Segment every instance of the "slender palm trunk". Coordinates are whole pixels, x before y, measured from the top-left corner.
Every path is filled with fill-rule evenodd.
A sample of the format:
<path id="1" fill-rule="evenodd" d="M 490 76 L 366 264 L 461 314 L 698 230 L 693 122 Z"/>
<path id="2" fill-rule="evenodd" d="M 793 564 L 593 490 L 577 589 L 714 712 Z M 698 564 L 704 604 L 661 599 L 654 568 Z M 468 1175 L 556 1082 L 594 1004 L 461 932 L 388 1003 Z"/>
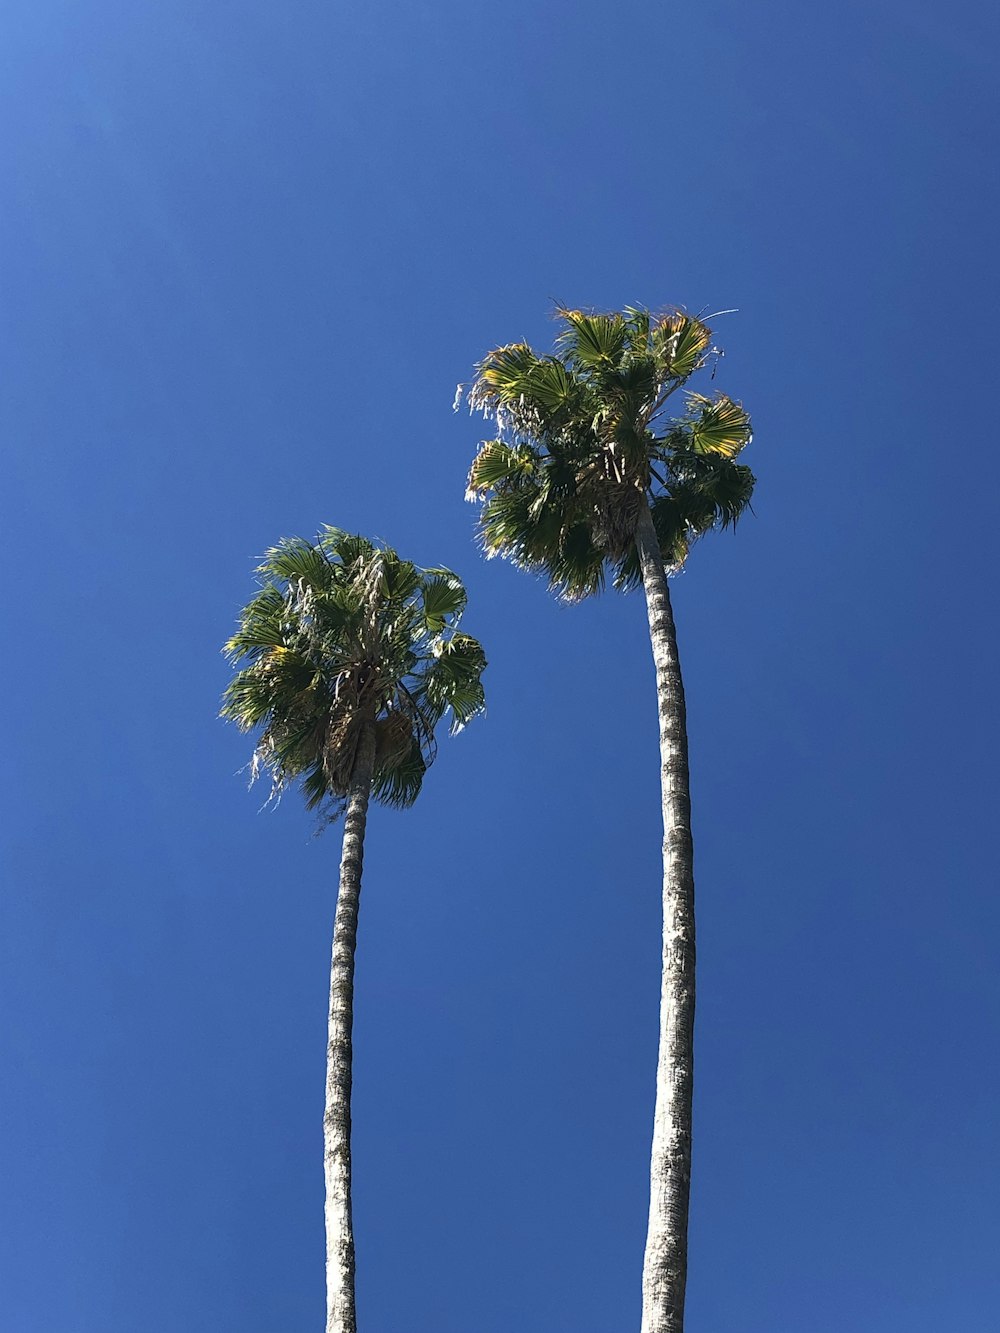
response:
<path id="1" fill-rule="evenodd" d="M 355 1288 L 355 1257 L 351 1203 L 351 1115 L 354 964 L 363 860 L 364 838 L 374 762 L 374 729 L 367 723 L 360 740 L 347 803 L 333 941 L 330 988 L 324 1133 L 327 1305 L 326 1333 L 356 1333 Z"/>
<path id="2" fill-rule="evenodd" d="M 643 1272 L 642 1333 L 683 1333 L 686 1277 L 688 1214 L 690 1186 L 695 986 L 695 933 L 693 863 L 685 702 L 666 572 L 648 505 L 643 504 L 635 539 L 642 572 L 656 676 L 659 723 L 663 828 L 663 928 L 659 1047 L 651 1160 L 650 1209 Z"/>

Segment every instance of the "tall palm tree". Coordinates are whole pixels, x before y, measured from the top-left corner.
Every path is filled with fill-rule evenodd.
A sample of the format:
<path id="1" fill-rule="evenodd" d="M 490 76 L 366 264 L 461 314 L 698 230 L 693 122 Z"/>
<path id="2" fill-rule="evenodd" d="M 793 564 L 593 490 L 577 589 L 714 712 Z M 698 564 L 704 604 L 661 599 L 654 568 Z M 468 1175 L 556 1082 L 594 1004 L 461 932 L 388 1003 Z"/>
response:
<path id="1" fill-rule="evenodd" d="M 448 712 L 453 733 L 485 708 L 481 676 L 487 660 L 479 643 L 457 628 L 467 600 L 462 583 L 449 569 L 422 569 L 363 538 L 327 526 L 314 543 L 289 538 L 268 551 L 258 571 L 262 588 L 239 615 L 239 627 L 224 649 L 238 671 L 225 692 L 221 715 L 258 734 L 251 774 L 269 773 L 275 794 L 298 781 L 308 806 L 330 816 L 345 813 L 331 968 L 324 1131 L 326 1195 L 327 1333 L 355 1333 L 355 1253 L 351 1214 L 351 1112 L 354 963 L 366 820 L 370 798 L 395 808 L 412 805 L 435 753 L 435 728 Z"/>
<path id="2" fill-rule="evenodd" d="M 750 418 L 732 398 L 688 392 L 680 415 L 669 415 L 670 398 L 716 356 L 708 326 L 679 310 L 660 315 L 629 307 L 623 313 L 592 314 L 562 308 L 556 355 L 538 355 L 524 342 L 498 347 L 479 363 L 468 401 L 497 423 L 497 437 L 481 444 L 469 478 L 468 498 L 482 501 L 479 530 L 487 554 L 504 554 L 521 568 L 546 575 L 551 589 L 571 602 L 601 591 L 609 574 L 618 589 L 644 586 L 658 697 L 663 825 L 663 934 L 660 1028 L 651 1166 L 650 1212 L 643 1271 L 642 1333 L 680 1333 L 683 1329 L 690 1174 L 695 966 L 694 889 L 685 705 L 667 577 L 683 565 L 694 540 L 712 529 L 732 526 L 749 504 L 755 478 L 735 459 L 750 438 Z"/>

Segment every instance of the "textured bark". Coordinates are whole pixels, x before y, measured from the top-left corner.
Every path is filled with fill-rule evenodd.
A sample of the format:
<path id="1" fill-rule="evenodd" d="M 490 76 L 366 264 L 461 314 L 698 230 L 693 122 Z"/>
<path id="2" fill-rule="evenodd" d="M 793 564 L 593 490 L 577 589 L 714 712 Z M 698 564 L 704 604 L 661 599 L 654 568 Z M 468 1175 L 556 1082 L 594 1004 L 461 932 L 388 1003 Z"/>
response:
<path id="1" fill-rule="evenodd" d="M 374 761 L 375 739 L 372 723 L 366 723 L 359 744 L 347 802 L 333 943 L 330 989 L 324 1134 L 327 1304 L 326 1333 L 356 1333 L 355 1288 L 355 1258 L 351 1204 L 351 1118 L 353 1006 L 355 955 L 365 832 Z"/>
<path id="2" fill-rule="evenodd" d="M 642 1333 L 683 1333 L 687 1261 L 687 1236 L 690 1183 L 695 985 L 695 934 L 693 864 L 685 702 L 666 572 L 648 505 L 642 506 L 635 539 L 641 565 L 656 676 L 659 723 L 663 825 L 663 927 L 659 1046 L 651 1162 L 649 1221 L 643 1269 Z"/>

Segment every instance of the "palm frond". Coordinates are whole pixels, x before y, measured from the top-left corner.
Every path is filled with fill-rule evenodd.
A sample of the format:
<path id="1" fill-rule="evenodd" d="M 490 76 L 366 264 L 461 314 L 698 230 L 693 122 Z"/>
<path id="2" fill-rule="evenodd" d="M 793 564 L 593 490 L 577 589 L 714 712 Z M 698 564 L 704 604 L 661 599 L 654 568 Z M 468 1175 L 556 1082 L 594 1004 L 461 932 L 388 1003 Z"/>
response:
<path id="1" fill-rule="evenodd" d="M 317 546 L 324 555 L 342 569 L 345 575 L 349 575 L 358 564 L 371 559 L 377 550 L 374 544 L 368 539 L 358 534 L 352 534 L 334 527 L 327 526 L 322 529 L 317 541 Z"/>
<path id="2" fill-rule="evenodd" d="M 512 446 L 500 440 L 483 442 L 470 470 L 466 495 L 466 499 L 475 499 L 481 492 L 531 476 L 538 464 L 538 453 L 528 445 Z"/>
<path id="3" fill-rule="evenodd" d="M 259 656 L 266 648 L 283 646 L 285 642 L 285 599 L 277 588 L 270 586 L 263 589 L 244 610 L 239 629 L 227 641 L 223 650 L 234 664 Z"/>
<path id="4" fill-rule="evenodd" d="M 660 319 L 653 330 L 653 344 L 659 362 L 668 376 L 675 380 L 685 380 L 701 366 L 711 340 L 711 330 L 697 319 L 682 312 L 675 312 Z"/>
<path id="5" fill-rule="evenodd" d="M 626 327 L 626 336 L 629 349 L 633 355 L 645 355 L 649 352 L 652 320 L 651 313 L 647 309 L 632 307 L 626 307 L 624 312 Z"/>
<path id="6" fill-rule="evenodd" d="M 322 587 L 328 577 L 328 567 L 321 550 L 316 546 L 300 538 L 286 538 L 266 552 L 258 572 L 266 579 L 272 581 L 288 581 L 294 579 L 303 579 Z"/>
<path id="7" fill-rule="evenodd" d="M 404 601 L 414 595 L 421 586 L 422 571 L 411 562 L 400 559 L 395 552 L 383 552 L 382 572 L 387 600 L 391 602 Z"/>
<path id="8" fill-rule="evenodd" d="M 754 475 L 750 468 L 724 457 L 713 456 L 707 459 L 699 459 L 699 465 L 678 469 L 678 475 L 673 487 L 673 494 L 688 516 L 690 525 L 700 531 L 705 531 L 714 526 L 724 528 L 735 526 L 741 515 L 750 507 L 755 481 Z"/>
<path id="9" fill-rule="evenodd" d="M 487 662 L 481 643 L 466 634 L 457 631 L 446 639 L 438 638 L 433 647 L 433 661 L 428 665 L 423 682 L 423 695 L 433 716 L 438 719 L 450 711 L 452 718 L 451 732 L 455 734 L 486 707 L 481 678 Z"/>
<path id="10" fill-rule="evenodd" d="M 557 346 L 570 364 L 583 368 L 607 370 L 618 367 L 627 344 L 629 328 L 621 314 L 587 314 L 579 310 L 559 309 L 566 326 L 557 339 Z"/>
<path id="11" fill-rule="evenodd" d="M 688 445 L 697 454 L 716 453 L 728 458 L 734 458 L 750 441 L 752 432 L 750 418 L 741 405 L 724 395 L 718 395 L 714 400 L 691 392 L 688 396 L 689 418 L 687 425 Z"/>
<path id="12" fill-rule="evenodd" d="M 559 545 L 545 565 L 551 590 L 566 601 L 575 602 L 602 591 L 605 580 L 605 554 L 594 540 L 588 523 L 578 521 L 565 528 Z"/>
<path id="13" fill-rule="evenodd" d="M 429 632 L 436 634 L 444 630 L 449 619 L 459 619 L 467 604 L 467 596 L 463 585 L 456 575 L 447 571 L 440 571 L 422 579 L 422 603 L 425 625 Z"/>
<path id="14" fill-rule="evenodd" d="M 587 386 L 575 373 L 573 367 L 554 356 L 538 357 L 523 344 L 516 344 L 493 351 L 477 368 L 477 376 L 469 393 L 470 405 L 496 420 L 502 432 L 508 431 L 521 441 L 562 428 L 586 410 Z"/>
<path id="15" fill-rule="evenodd" d="M 528 344 L 516 343 L 500 347 L 489 353 L 477 367 L 476 378 L 469 392 L 469 405 L 492 414 L 497 404 L 518 399 L 537 364 L 537 359 Z"/>
<path id="16" fill-rule="evenodd" d="M 392 767 L 377 769 L 373 780 L 372 797 L 380 803 L 391 808 L 403 809 L 412 806 L 420 792 L 427 765 L 419 745 L 414 740 L 403 760 Z"/>

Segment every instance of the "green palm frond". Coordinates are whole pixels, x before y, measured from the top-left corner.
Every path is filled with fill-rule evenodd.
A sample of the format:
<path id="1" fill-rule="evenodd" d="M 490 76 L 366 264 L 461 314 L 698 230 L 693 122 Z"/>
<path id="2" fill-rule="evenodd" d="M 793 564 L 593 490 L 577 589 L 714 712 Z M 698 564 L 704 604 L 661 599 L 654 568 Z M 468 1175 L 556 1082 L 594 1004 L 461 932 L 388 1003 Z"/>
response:
<path id="1" fill-rule="evenodd" d="M 527 344 L 517 343 L 497 348 L 477 367 L 477 376 L 470 394 L 470 401 L 473 406 L 488 410 L 497 404 L 516 399 L 523 391 L 538 363 L 538 359 Z"/>
<path id="2" fill-rule="evenodd" d="M 656 361 L 650 355 L 631 359 L 629 364 L 602 379 L 602 389 L 612 402 L 620 404 L 619 411 L 632 416 L 635 421 L 641 420 L 640 413 L 645 405 L 652 402 L 658 386 Z"/>
<path id="3" fill-rule="evenodd" d="M 456 575 L 448 571 L 440 570 L 424 577 L 422 591 L 422 600 L 425 625 L 430 633 L 439 633 L 444 630 L 450 618 L 460 617 L 466 606 L 467 596 L 463 585 Z"/>
<path id="4" fill-rule="evenodd" d="M 564 528 L 559 546 L 545 566 L 551 590 L 569 602 L 574 602 L 602 591 L 605 582 L 604 553 L 594 540 L 589 525 L 583 521 L 577 521 Z"/>
<path id="5" fill-rule="evenodd" d="M 481 410 L 520 440 L 561 428 L 585 411 L 587 403 L 586 383 L 575 372 L 572 366 L 554 356 L 538 357 L 523 344 L 516 344 L 493 351 L 477 368 L 477 374 L 468 394 L 470 406 Z"/>
<path id="6" fill-rule="evenodd" d="M 728 458 L 716 456 L 696 457 L 677 461 L 674 495 L 688 514 L 700 514 L 705 517 L 698 525 L 698 531 L 706 531 L 711 527 L 727 528 L 735 525 L 741 515 L 750 507 L 755 480 L 752 470 Z M 690 523 L 696 525 L 693 516 Z"/>
<path id="7" fill-rule="evenodd" d="M 649 311 L 641 308 L 626 307 L 623 313 L 625 318 L 626 328 L 626 337 L 629 349 L 634 355 L 644 355 L 650 350 L 650 339 L 652 324 L 652 317 Z"/>
<path id="8" fill-rule="evenodd" d="M 471 719 L 484 710 L 485 704 L 481 676 L 486 664 L 484 652 L 477 640 L 461 632 L 455 632 L 447 638 L 440 638 L 432 645 L 433 659 L 429 664 L 423 678 L 423 697 L 433 718 L 440 719 L 450 712 L 452 718 L 451 729 L 453 734 L 462 729 Z"/>
<path id="9" fill-rule="evenodd" d="M 417 592 L 421 583 L 422 571 L 411 562 L 399 560 L 384 560 L 381 565 L 382 586 L 384 595 L 390 603 L 407 599 Z"/>
<path id="10" fill-rule="evenodd" d="M 351 534 L 343 530 L 330 526 L 325 526 L 318 537 L 316 545 L 327 557 L 349 572 L 360 563 L 372 559 L 378 549 L 370 540 L 358 534 Z M 396 555 L 387 548 L 391 555 Z"/>
<path id="11" fill-rule="evenodd" d="M 390 805 L 410 805 L 436 752 L 435 725 L 449 711 L 455 731 L 485 708 L 481 677 L 487 661 L 479 643 L 458 628 L 467 599 L 459 576 L 445 568 L 422 569 L 385 547 L 335 528 L 324 528 L 315 544 L 287 538 L 268 551 L 257 573 L 263 587 L 241 612 L 238 627 L 223 649 L 237 670 L 224 693 L 221 715 L 258 736 L 251 773 L 269 772 L 275 793 L 297 780 L 309 807 L 337 811 L 346 796 L 364 726 L 371 725 L 375 733 L 374 797 Z"/>
<path id="12" fill-rule="evenodd" d="M 285 599 L 277 588 L 269 587 L 262 590 L 245 609 L 239 629 L 225 644 L 224 651 L 233 660 L 260 656 L 266 649 L 283 645 L 285 631 L 283 625 L 285 609 Z"/>
<path id="13" fill-rule="evenodd" d="M 572 375 L 564 364 L 556 358 L 545 358 L 538 362 L 525 387 L 524 397 L 528 405 L 542 408 L 551 414 L 571 409 L 577 394 L 577 386 Z"/>
<path id="14" fill-rule="evenodd" d="M 316 762 L 301 778 L 300 786 L 307 809 L 314 810 L 329 806 L 330 798 L 327 775 L 321 762 Z M 335 804 L 335 809 L 328 811 L 330 819 L 341 812 L 345 798 L 339 797 Z"/>
<path id="15" fill-rule="evenodd" d="M 724 395 L 717 396 L 714 400 L 692 392 L 688 395 L 689 417 L 687 428 L 690 448 L 697 454 L 716 453 L 732 459 L 751 441 L 751 419 L 741 405 Z"/>
<path id="16" fill-rule="evenodd" d="M 467 499 L 475 499 L 480 492 L 492 489 L 503 483 L 513 483 L 522 478 L 530 477 L 539 462 L 536 451 L 527 445 L 512 446 L 500 440 L 491 440 L 482 444 L 470 471 L 467 488 Z"/>
<path id="17" fill-rule="evenodd" d="M 259 568 L 259 573 L 271 580 L 303 579 L 321 586 L 326 582 L 327 562 L 320 548 L 302 539 L 283 539 L 278 545 L 268 550 Z"/>
<path id="18" fill-rule="evenodd" d="M 685 380 L 701 367 L 711 341 L 711 330 L 699 320 L 682 312 L 676 312 L 659 319 L 653 332 L 653 342 L 657 357 L 666 374 L 673 380 Z"/>
<path id="19" fill-rule="evenodd" d="M 578 310 L 560 309 L 559 313 L 566 325 L 557 339 L 557 347 L 571 365 L 589 369 L 609 369 L 617 367 L 627 346 L 629 327 L 624 317 L 618 314 L 587 314 Z"/>
<path id="20" fill-rule="evenodd" d="M 542 490 L 535 476 L 530 481 L 515 489 L 498 491 L 488 497 L 480 513 L 480 536 L 487 555 L 510 555 L 516 560 L 526 559 L 530 564 L 537 551 L 544 551 L 552 541 L 558 538 L 560 516 L 550 508 L 546 510 L 542 502 Z"/>

